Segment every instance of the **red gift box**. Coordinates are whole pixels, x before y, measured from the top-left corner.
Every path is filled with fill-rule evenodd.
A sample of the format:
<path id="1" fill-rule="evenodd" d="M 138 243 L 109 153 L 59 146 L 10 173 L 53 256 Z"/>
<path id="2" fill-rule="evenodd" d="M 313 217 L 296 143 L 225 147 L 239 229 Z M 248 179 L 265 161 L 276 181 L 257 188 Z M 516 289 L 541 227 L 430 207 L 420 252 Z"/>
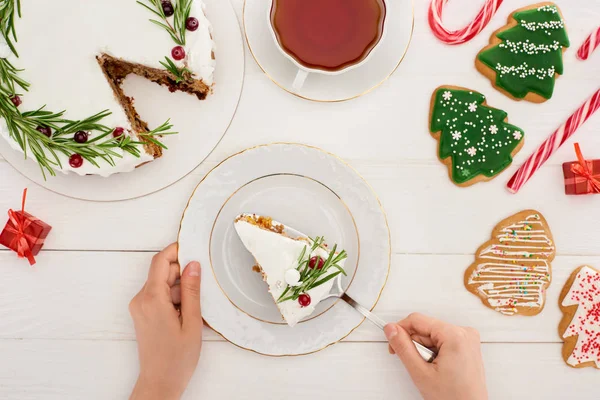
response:
<path id="1" fill-rule="evenodd" d="M 588 161 L 584 159 L 578 143 L 575 144 L 575 150 L 579 161 L 574 162 L 564 163 L 563 168 L 565 183 L 565 194 L 571 195 L 600 194 L 600 160 L 592 160 Z"/>
<path id="2" fill-rule="evenodd" d="M 9 219 L 4 229 L 0 235 L 0 244 L 5 246 L 14 251 L 22 258 L 27 258 L 31 265 L 35 265 L 35 260 L 34 256 L 39 253 L 48 235 L 51 230 L 51 226 L 28 213 L 24 211 L 26 195 L 27 189 L 24 190 L 22 204 L 22 208 L 20 211 L 8 210 Z"/>

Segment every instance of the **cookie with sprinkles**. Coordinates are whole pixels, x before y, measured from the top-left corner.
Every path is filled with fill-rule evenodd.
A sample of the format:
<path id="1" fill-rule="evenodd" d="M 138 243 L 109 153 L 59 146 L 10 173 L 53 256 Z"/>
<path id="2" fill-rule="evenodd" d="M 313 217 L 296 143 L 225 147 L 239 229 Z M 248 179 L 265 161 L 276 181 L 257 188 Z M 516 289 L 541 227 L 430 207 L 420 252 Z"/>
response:
<path id="1" fill-rule="evenodd" d="M 539 314 L 544 308 L 547 288 L 550 286 L 552 273 L 551 264 L 556 252 L 552 234 L 546 220 L 537 210 L 524 210 L 500 222 L 494 229 L 490 240 L 485 243 L 477 250 L 474 263 L 469 266 L 465 273 L 464 282 L 467 289 L 480 298 L 484 305 L 504 315 L 518 315 L 531 316 Z"/>
<path id="2" fill-rule="evenodd" d="M 600 370 L 600 272 L 588 266 L 583 266 L 576 269 L 571 275 L 564 287 L 559 298 L 559 305 L 564 316 L 559 325 L 559 335 L 564 342 L 562 350 L 563 358 L 568 365 L 575 368 L 594 367 Z"/>
<path id="3" fill-rule="evenodd" d="M 508 24 L 492 34 L 489 45 L 482 50 L 476 57 L 476 67 L 484 75 L 493 82 L 494 87 L 508 96 L 516 100 L 524 100 L 536 103 L 543 103 L 552 97 L 554 90 L 556 78 L 564 73 L 563 54 L 570 45 L 565 23 L 560 10 L 554 3 L 544 2 L 516 10 L 509 16 Z"/>
<path id="4" fill-rule="evenodd" d="M 521 149 L 524 142 L 524 132 L 519 128 L 507 122 L 507 113 L 501 110 L 493 108 L 487 105 L 485 96 L 469 89 L 453 86 L 441 86 L 434 91 L 431 100 L 430 123 L 430 132 L 439 142 L 438 158 L 448 167 L 450 179 L 457 185 L 462 187 L 469 186 L 479 182 L 491 180 L 508 167 L 512 162 L 514 155 Z"/>

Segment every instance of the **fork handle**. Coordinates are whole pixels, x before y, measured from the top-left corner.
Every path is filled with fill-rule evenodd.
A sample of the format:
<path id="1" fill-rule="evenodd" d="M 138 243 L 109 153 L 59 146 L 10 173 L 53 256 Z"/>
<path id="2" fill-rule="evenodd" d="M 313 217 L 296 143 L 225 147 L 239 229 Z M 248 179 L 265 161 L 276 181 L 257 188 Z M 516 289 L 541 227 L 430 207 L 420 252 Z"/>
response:
<path id="1" fill-rule="evenodd" d="M 358 303 L 346 294 L 344 293 L 341 298 L 376 326 L 383 330 L 386 324 L 386 322 L 376 315 Z M 437 356 L 435 352 L 421 344 L 413 340 L 413 342 L 417 350 L 420 355 L 426 362 L 430 363 L 434 361 Z"/>

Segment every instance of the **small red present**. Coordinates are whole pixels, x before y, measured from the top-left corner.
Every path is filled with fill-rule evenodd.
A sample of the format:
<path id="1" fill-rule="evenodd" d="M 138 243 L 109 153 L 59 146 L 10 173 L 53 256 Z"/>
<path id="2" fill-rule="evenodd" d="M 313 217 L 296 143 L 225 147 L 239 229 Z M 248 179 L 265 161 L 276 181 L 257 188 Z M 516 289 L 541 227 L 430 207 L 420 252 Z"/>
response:
<path id="1" fill-rule="evenodd" d="M 4 229 L 0 235 L 0 245 L 3 245 L 14 251 L 22 258 L 27 258 L 30 264 L 34 265 L 36 261 L 34 257 L 39 253 L 52 227 L 33 216 L 25 211 L 25 204 L 27 189 L 25 189 L 23 195 L 21 211 L 8 210 L 9 219 Z"/>
<path id="2" fill-rule="evenodd" d="M 600 194 L 600 160 L 594 160 L 588 161 L 584 159 L 578 143 L 575 143 L 575 150 L 579 161 L 566 163 L 563 164 L 563 169 L 565 180 L 565 194 L 570 195 Z"/>

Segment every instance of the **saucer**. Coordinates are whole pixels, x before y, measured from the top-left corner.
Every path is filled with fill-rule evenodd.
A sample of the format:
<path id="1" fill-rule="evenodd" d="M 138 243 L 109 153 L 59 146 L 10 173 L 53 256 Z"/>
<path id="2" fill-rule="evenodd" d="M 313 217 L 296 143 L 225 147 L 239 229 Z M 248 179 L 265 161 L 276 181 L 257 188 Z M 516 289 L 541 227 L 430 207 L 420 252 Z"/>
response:
<path id="1" fill-rule="evenodd" d="M 327 75 L 311 73 L 302 87 L 296 90 L 292 86 L 298 70 L 297 66 L 283 55 L 273 38 L 270 26 L 269 15 L 272 0 L 245 0 L 243 12 L 244 33 L 251 53 L 260 68 L 278 86 L 289 93 L 304 99 L 321 102 L 336 102 L 354 99 L 370 92 L 385 82 L 396 70 L 403 60 L 412 38 L 414 23 L 414 7 L 413 0 L 386 0 L 387 12 L 385 32 L 380 42 L 365 64 L 339 75 Z"/>
<path id="2" fill-rule="evenodd" d="M 351 307 L 338 299 L 329 299 L 319 303 L 314 313 L 293 328 L 286 325 L 260 274 L 253 271 L 255 262 L 236 234 L 233 221 L 241 212 L 267 215 L 311 236 L 324 236 L 329 245 L 337 244 L 348 252 L 346 267 L 347 276 L 342 281 L 342 286 L 354 298 L 370 310 L 375 306 L 384 287 L 389 273 L 391 248 L 386 216 L 376 196 L 365 181 L 347 164 L 335 156 L 319 149 L 299 144 L 276 143 L 248 149 L 223 161 L 201 181 L 191 198 L 182 219 L 179 237 L 179 259 L 183 267 L 191 260 L 199 260 L 203 266 L 202 283 L 202 309 L 205 322 L 228 341 L 242 348 L 270 356 L 300 355 L 313 353 L 340 341 L 362 323 L 364 318 Z"/>

